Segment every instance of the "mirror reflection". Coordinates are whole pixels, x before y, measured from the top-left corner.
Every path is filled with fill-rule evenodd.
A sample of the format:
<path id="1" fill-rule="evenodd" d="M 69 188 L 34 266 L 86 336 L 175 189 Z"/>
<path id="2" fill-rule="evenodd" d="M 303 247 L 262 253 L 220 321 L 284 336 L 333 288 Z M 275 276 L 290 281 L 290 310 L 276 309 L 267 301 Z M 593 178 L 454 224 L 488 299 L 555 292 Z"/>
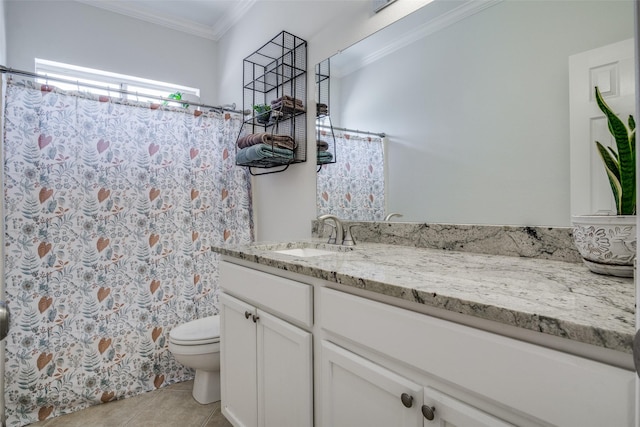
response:
<path id="1" fill-rule="evenodd" d="M 317 186 L 318 214 L 333 213 L 350 220 L 383 220 L 394 211 L 403 215 L 390 220 L 443 223 L 570 226 L 569 56 L 633 37 L 633 1 L 551 1 L 453 2 L 436 0 L 379 32 L 331 57 L 329 113 L 333 127 L 386 134 L 386 138 L 350 131 L 336 131 L 335 163 L 324 165 L 319 172 Z"/>

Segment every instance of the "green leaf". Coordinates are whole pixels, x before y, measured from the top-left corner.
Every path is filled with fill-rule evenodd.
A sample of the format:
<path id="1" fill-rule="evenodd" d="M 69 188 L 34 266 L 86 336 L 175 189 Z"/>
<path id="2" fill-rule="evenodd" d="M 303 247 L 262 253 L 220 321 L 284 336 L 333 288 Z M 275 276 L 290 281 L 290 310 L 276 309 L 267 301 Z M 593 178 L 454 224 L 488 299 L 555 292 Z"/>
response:
<path id="1" fill-rule="evenodd" d="M 599 153 L 604 163 L 606 169 L 612 171 L 616 177 L 619 182 L 620 179 L 619 172 L 619 163 L 617 157 L 617 153 L 610 147 L 606 147 L 600 143 L 601 142 L 596 141 L 596 145 Z"/>
<path id="2" fill-rule="evenodd" d="M 616 208 L 619 213 L 620 210 L 622 188 L 620 182 L 620 176 L 619 165 L 611 151 L 610 147 L 605 147 L 596 140 L 596 146 L 605 166 L 605 170 L 607 174 L 614 198 L 616 204 Z"/>
<path id="3" fill-rule="evenodd" d="M 624 123 L 620 119 L 611 109 L 602 97 L 598 87 L 596 85 L 595 90 L 596 101 L 600 109 L 605 115 L 608 121 L 608 127 L 616 142 L 618 165 L 618 179 L 615 185 L 611 180 L 611 176 L 612 172 L 604 157 L 605 165 L 616 200 L 617 212 L 620 215 L 628 215 L 635 214 L 636 187 L 635 150 L 635 136 L 630 137 L 628 130 Z M 598 146 L 599 151 L 602 156 L 602 152 Z M 635 123 L 631 118 L 631 123 Z"/>
<path id="4" fill-rule="evenodd" d="M 610 154 L 612 155 L 616 162 L 617 164 L 619 161 L 618 153 L 612 148 L 613 147 L 608 146 L 606 147 Z M 598 144 L 598 141 L 595 142 Z"/>

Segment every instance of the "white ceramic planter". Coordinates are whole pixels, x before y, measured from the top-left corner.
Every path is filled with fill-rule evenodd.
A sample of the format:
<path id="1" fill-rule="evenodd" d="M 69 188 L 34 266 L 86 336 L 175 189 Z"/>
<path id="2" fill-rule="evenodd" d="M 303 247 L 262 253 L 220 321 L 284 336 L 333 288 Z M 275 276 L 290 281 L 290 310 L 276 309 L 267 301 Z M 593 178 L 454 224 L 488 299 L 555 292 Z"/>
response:
<path id="1" fill-rule="evenodd" d="M 636 255 L 636 216 L 596 215 L 572 216 L 573 228 L 573 240 L 586 265 L 591 271 L 601 274 L 625 277 L 633 277 L 633 266 Z"/>

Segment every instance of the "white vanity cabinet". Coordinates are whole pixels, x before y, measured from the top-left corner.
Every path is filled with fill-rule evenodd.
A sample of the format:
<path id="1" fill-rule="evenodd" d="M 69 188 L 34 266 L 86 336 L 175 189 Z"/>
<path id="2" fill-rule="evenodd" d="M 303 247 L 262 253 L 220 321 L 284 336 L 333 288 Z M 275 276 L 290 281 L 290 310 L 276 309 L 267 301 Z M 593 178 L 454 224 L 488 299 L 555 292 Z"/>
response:
<path id="1" fill-rule="evenodd" d="M 321 424 L 325 427 L 351 426 L 358 416 L 367 417 L 367 426 L 508 426 L 564 426 L 571 427 L 634 426 L 634 372 L 551 349 L 436 318 L 332 289 L 323 287 L 319 289 L 318 320 L 323 329 L 322 362 Z M 363 415 L 358 406 L 368 408 Z"/>
<path id="2" fill-rule="evenodd" d="M 465 325 L 396 306 L 393 297 L 363 292 L 361 296 L 350 288 L 323 280 L 259 265 L 244 261 L 236 263 L 222 261 L 220 271 L 222 412 L 234 426 L 321 427 L 375 427 L 404 426 L 503 427 L 514 425 L 521 427 L 557 426 L 570 427 L 635 426 L 635 372 L 605 363 L 473 327 L 472 319 Z"/>
<path id="3" fill-rule="evenodd" d="M 222 412 L 235 427 L 274 426 L 313 426 L 313 388 L 312 334 L 304 329 L 312 325 L 312 290 L 311 286 L 225 262 L 221 262 L 220 281 L 223 292 L 220 296 L 221 320 L 221 376 Z"/>
<path id="4" fill-rule="evenodd" d="M 348 427 L 357 425 L 410 427 L 427 426 L 477 427 L 507 427 L 512 425 L 447 395 L 431 387 L 424 387 L 410 380 L 343 348 L 337 346 L 328 341 L 322 341 L 322 354 L 323 392 L 322 396 L 323 426 Z"/>

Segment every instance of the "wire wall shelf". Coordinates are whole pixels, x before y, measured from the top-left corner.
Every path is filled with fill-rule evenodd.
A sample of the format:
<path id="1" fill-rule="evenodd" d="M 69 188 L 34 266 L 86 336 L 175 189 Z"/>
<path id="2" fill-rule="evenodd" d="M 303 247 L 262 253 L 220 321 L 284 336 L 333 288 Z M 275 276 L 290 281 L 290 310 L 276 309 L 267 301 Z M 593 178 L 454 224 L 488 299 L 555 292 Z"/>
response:
<path id="1" fill-rule="evenodd" d="M 306 162 L 306 120 L 307 104 L 306 89 L 307 41 L 285 31 L 283 31 L 243 60 L 243 109 L 253 111 L 252 115 L 245 116 L 236 147 L 236 165 L 248 167 L 252 175 L 259 175 L 284 171 L 292 164 Z M 279 169 L 255 174 L 252 168 L 269 169 Z M 252 141 L 250 146 L 247 140 Z"/>

